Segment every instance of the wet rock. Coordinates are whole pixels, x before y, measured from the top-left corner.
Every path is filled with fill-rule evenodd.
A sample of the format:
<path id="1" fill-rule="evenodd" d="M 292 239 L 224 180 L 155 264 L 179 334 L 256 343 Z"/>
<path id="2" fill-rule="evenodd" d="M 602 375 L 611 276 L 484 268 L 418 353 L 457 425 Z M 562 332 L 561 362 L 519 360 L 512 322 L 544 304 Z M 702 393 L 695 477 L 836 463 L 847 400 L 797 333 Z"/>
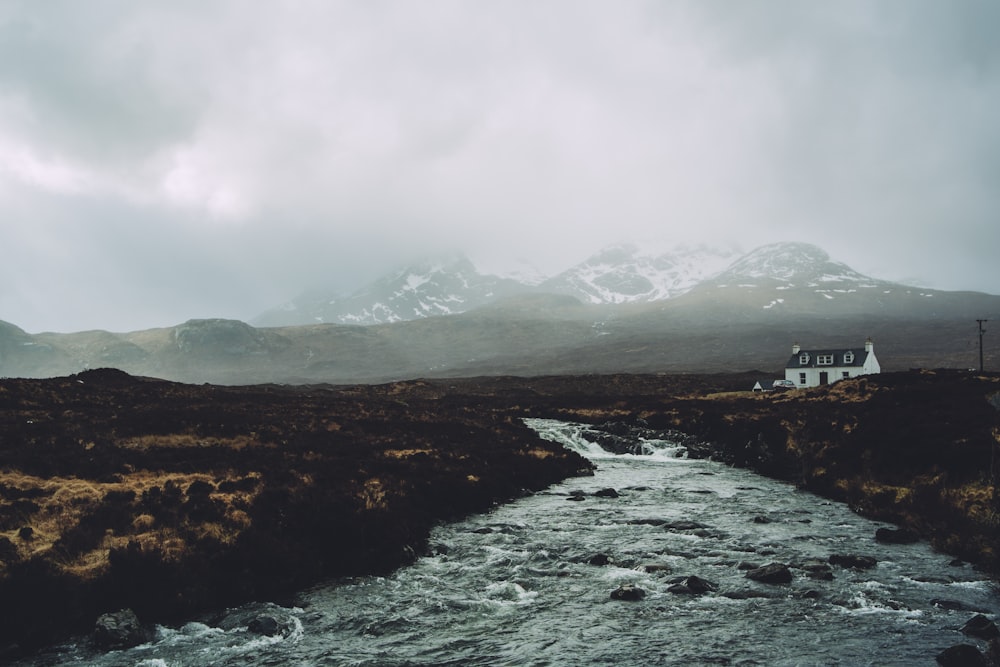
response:
<path id="1" fill-rule="evenodd" d="M 93 635 L 94 645 L 103 650 L 118 649 L 133 647 L 151 641 L 153 634 L 149 629 L 143 627 L 135 613 L 130 609 L 123 609 L 116 612 L 103 614 L 96 620 Z"/>
<path id="2" fill-rule="evenodd" d="M 757 563 L 755 563 L 744 561 L 740 561 L 736 566 L 737 569 L 742 571 L 753 570 L 757 569 L 761 566 Z"/>
<path id="3" fill-rule="evenodd" d="M 639 525 L 662 526 L 668 523 L 663 519 L 650 518 L 648 519 L 634 519 L 627 521 L 627 525 Z"/>
<path id="4" fill-rule="evenodd" d="M 961 632 L 966 635 L 988 640 L 1000 637 L 1000 629 L 988 618 L 982 614 L 978 614 L 971 619 L 961 628 Z"/>
<path id="5" fill-rule="evenodd" d="M 807 577 L 814 580 L 827 581 L 832 581 L 834 577 L 832 569 L 828 564 L 821 564 L 819 565 L 810 567 L 806 569 Z"/>
<path id="6" fill-rule="evenodd" d="M 594 497 L 611 498 L 619 498 L 620 494 L 613 488 L 604 488 L 594 493 Z"/>
<path id="7" fill-rule="evenodd" d="M 683 520 L 676 521 L 666 522 L 663 525 L 666 530 L 675 531 L 686 531 L 707 529 L 709 527 L 698 522 Z"/>
<path id="8" fill-rule="evenodd" d="M 257 635 L 273 637 L 281 633 L 282 627 L 278 620 L 272 616 L 266 615 L 262 615 L 254 618 L 249 622 L 247 628 L 249 632 Z"/>
<path id="9" fill-rule="evenodd" d="M 885 527 L 876 529 L 875 538 L 877 542 L 888 544 L 910 544 L 918 542 L 920 538 L 916 533 L 905 528 L 894 529 Z"/>
<path id="10" fill-rule="evenodd" d="M 937 663 L 943 667 L 989 667 L 985 656 L 974 646 L 967 644 L 959 644 L 947 648 L 936 656 Z"/>
<path id="11" fill-rule="evenodd" d="M 1000 639 L 994 638 L 989 641 L 986 652 L 987 663 L 994 667 L 1000 666 Z"/>
<path id="12" fill-rule="evenodd" d="M 792 574 L 787 565 L 780 563 L 771 563 L 762 567 L 750 570 L 746 572 L 745 577 L 758 582 L 772 584 L 783 584 L 792 582 Z"/>
<path id="13" fill-rule="evenodd" d="M 834 554 L 829 557 L 830 564 L 848 568 L 861 570 L 874 568 L 877 564 L 877 560 L 873 557 L 867 556 L 840 554 Z"/>
<path id="14" fill-rule="evenodd" d="M 831 565 L 826 561 L 811 559 L 793 566 L 805 572 L 808 578 L 816 580 L 826 580 L 828 581 L 833 579 L 833 571 Z"/>
<path id="15" fill-rule="evenodd" d="M 581 490 L 574 490 L 569 493 L 567 500 L 572 501 L 581 501 L 585 500 L 585 493 Z"/>
<path id="16" fill-rule="evenodd" d="M 640 566 L 640 569 L 647 573 L 653 574 L 656 573 L 667 573 L 671 571 L 671 567 L 667 563 L 654 562 L 649 563 L 645 563 Z"/>
<path id="17" fill-rule="evenodd" d="M 613 600 L 628 601 L 638 601 L 643 599 L 646 594 L 644 590 L 633 584 L 623 584 L 611 592 L 610 597 Z"/>
<path id="18" fill-rule="evenodd" d="M 608 565 L 613 561 L 609 555 L 602 553 L 593 555 L 588 561 L 588 564 L 598 566 L 604 566 Z"/>
<path id="19" fill-rule="evenodd" d="M 763 515 L 758 515 L 753 517 L 752 521 L 756 524 L 768 524 L 773 521 L 768 517 Z"/>
<path id="20" fill-rule="evenodd" d="M 959 611 L 966 611 L 982 613 L 983 610 L 971 607 L 963 602 L 949 599 L 934 598 L 929 601 L 934 606 L 944 609 Z"/>
<path id="21" fill-rule="evenodd" d="M 668 592 L 676 594 L 691 595 L 699 595 L 710 592 L 716 591 L 718 587 L 716 583 L 692 575 L 678 580 L 666 589 Z"/>

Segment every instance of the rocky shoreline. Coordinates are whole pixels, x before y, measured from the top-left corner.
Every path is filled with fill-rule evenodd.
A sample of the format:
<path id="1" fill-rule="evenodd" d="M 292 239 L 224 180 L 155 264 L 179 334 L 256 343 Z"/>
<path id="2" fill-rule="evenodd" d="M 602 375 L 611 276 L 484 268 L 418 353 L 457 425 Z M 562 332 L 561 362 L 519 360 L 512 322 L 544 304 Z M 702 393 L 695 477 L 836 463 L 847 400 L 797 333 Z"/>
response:
<path id="1" fill-rule="evenodd" d="M 49 380 L 0 380 L 0 626 L 0 645 L 8 655 L 92 628 L 100 615 L 129 607 L 144 621 L 171 622 L 247 600 L 277 600 L 326 577 L 391 571 L 423 552 L 430 527 L 591 470 L 584 459 L 540 438 L 520 421 L 525 417 L 557 418 L 599 425 L 607 446 L 634 434 L 684 439 L 691 455 L 711 457 L 795 483 L 803 489 L 848 503 L 862 514 L 900 524 L 906 537 L 925 536 L 938 548 L 996 574 L 1000 572 L 996 450 L 1000 432 L 1000 375 L 945 371 L 909 371 L 844 381 L 825 388 L 768 394 L 746 392 L 756 374 L 567 376 L 415 381 L 349 387 L 268 385 L 229 387 L 184 385 L 102 370 Z M 108 619 L 113 626 L 133 624 L 130 617 Z"/>

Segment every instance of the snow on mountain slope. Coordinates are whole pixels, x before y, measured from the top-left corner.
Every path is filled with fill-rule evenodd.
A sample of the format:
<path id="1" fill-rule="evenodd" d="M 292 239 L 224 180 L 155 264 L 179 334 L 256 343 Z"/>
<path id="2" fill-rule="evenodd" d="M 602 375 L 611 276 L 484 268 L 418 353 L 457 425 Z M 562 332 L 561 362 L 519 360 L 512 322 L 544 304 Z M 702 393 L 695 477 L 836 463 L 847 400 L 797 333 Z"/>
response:
<path id="1" fill-rule="evenodd" d="M 556 275 L 540 281 L 537 276 L 513 278 L 482 273 L 463 255 L 418 263 L 387 275 L 349 296 L 318 293 L 306 294 L 255 319 L 257 326 L 280 326 L 323 322 L 365 325 L 396 322 L 461 313 L 516 295 L 547 293 L 571 296 L 586 304 L 620 304 L 668 301 L 689 293 L 714 294 L 711 298 L 771 310 L 786 309 L 793 295 L 797 303 L 811 302 L 814 311 L 826 303 L 847 295 L 863 294 L 869 299 L 891 300 L 891 295 L 931 296 L 934 290 L 919 290 L 871 278 L 831 259 L 824 250 L 806 243 L 778 243 L 766 245 L 742 256 L 733 248 L 682 247 L 666 253 L 649 252 L 634 245 L 615 245 Z"/>
<path id="2" fill-rule="evenodd" d="M 757 308 L 765 311 L 806 314 L 824 313 L 831 317 L 840 316 L 853 311 L 903 314 L 920 309 L 913 300 L 926 300 L 942 294 L 933 290 L 917 288 L 877 279 L 861 274 L 845 264 L 831 260 L 827 253 L 814 245 L 802 243 L 775 243 L 758 248 L 738 260 L 724 271 L 691 290 L 689 300 L 710 299 L 719 304 L 727 304 L 734 314 L 739 307 Z"/>
<path id="3" fill-rule="evenodd" d="M 670 253 L 655 255 L 645 253 L 633 245 L 618 245 L 606 249 L 577 265 L 540 284 L 538 290 L 571 295 L 586 303 L 611 304 L 657 301 L 674 297 L 686 291 L 725 268 L 733 259 L 735 252 L 702 247 L 676 250 Z"/>
<path id="4" fill-rule="evenodd" d="M 878 281 L 855 271 L 843 263 L 833 262 L 825 251 L 813 245 L 802 243 L 775 243 L 758 248 L 738 260 L 713 279 L 718 284 L 748 282 L 763 280 L 783 282 L 789 286 L 812 287 L 842 283 L 853 283 L 874 286 Z"/>
<path id="5" fill-rule="evenodd" d="M 279 326 L 299 324 L 332 323 L 367 325 L 413 320 L 427 317 L 460 313 L 524 290 L 524 286 L 515 280 L 480 274 L 469 260 L 458 255 L 441 259 L 417 263 L 384 276 L 349 296 L 326 294 L 306 294 L 291 302 L 265 313 L 254 321 L 260 326 Z"/>

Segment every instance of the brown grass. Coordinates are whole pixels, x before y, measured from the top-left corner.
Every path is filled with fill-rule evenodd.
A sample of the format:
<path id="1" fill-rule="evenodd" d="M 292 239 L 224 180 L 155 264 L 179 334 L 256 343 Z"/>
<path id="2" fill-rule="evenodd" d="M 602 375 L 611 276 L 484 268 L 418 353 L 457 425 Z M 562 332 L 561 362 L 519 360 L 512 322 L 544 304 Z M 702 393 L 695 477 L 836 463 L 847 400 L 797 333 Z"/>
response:
<path id="1" fill-rule="evenodd" d="M 407 458 L 419 454 L 433 454 L 433 450 L 428 448 L 411 448 L 409 449 L 395 449 L 385 450 L 382 452 L 384 456 L 398 459 Z"/>
<path id="2" fill-rule="evenodd" d="M 207 437 L 191 434 L 180 433 L 165 435 L 143 435 L 121 440 L 116 443 L 119 448 L 145 451 L 160 448 L 172 449 L 217 447 L 234 449 L 238 451 L 248 447 L 263 445 L 256 437 L 242 435 L 228 438 Z"/>
<path id="3" fill-rule="evenodd" d="M 30 526 L 33 532 L 30 540 L 19 537 L 20 526 L 0 533 L 17 546 L 19 557 L 25 559 L 51 552 L 62 535 L 79 525 L 82 518 L 101 504 L 108 493 L 133 491 L 137 499 L 154 486 L 164 487 L 170 482 L 185 490 L 194 481 L 209 482 L 216 486 L 221 482 L 235 478 L 232 473 L 219 476 L 203 473 L 158 473 L 150 471 L 138 471 L 121 477 L 120 481 L 100 482 L 70 477 L 40 478 L 18 472 L 1 471 L 0 483 L 24 491 L 37 490 L 42 492 L 32 500 L 39 508 L 24 518 L 23 526 Z M 107 567 L 109 549 L 123 547 L 131 540 L 159 549 L 167 558 L 180 556 L 187 547 L 174 528 L 159 526 L 152 515 L 139 512 L 138 504 L 133 504 L 134 516 L 129 530 L 117 535 L 108 530 L 98 547 L 75 557 L 56 561 L 65 572 L 84 577 L 96 575 Z M 220 523 L 206 523 L 185 526 L 197 538 L 210 537 L 226 544 L 232 543 L 251 523 L 245 510 L 255 498 L 257 492 L 244 490 L 226 493 L 215 491 L 209 497 L 224 504 L 224 521 Z"/>

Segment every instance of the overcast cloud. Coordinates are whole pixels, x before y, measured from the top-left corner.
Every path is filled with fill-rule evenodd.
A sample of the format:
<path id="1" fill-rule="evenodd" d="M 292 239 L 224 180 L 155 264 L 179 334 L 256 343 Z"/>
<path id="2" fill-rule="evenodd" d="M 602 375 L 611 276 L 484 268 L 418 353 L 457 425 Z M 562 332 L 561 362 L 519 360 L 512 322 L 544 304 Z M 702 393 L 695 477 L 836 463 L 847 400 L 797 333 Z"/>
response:
<path id="1" fill-rule="evenodd" d="M 758 1 L 359 1 L 353 2 L 200 0 L 142 3 L 126 0 L 0 1 L 0 318 L 32 331 L 128 330 L 176 324 L 192 317 L 250 317 L 319 284 L 348 291 L 415 255 L 459 248 L 492 271 L 526 259 L 549 272 L 560 270 L 612 242 L 635 241 L 666 247 L 679 243 L 737 243 L 746 250 L 773 241 L 809 241 L 868 275 L 941 288 L 1000 292 L 1000 68 L 1000 4 L 992 0 Z"/>

